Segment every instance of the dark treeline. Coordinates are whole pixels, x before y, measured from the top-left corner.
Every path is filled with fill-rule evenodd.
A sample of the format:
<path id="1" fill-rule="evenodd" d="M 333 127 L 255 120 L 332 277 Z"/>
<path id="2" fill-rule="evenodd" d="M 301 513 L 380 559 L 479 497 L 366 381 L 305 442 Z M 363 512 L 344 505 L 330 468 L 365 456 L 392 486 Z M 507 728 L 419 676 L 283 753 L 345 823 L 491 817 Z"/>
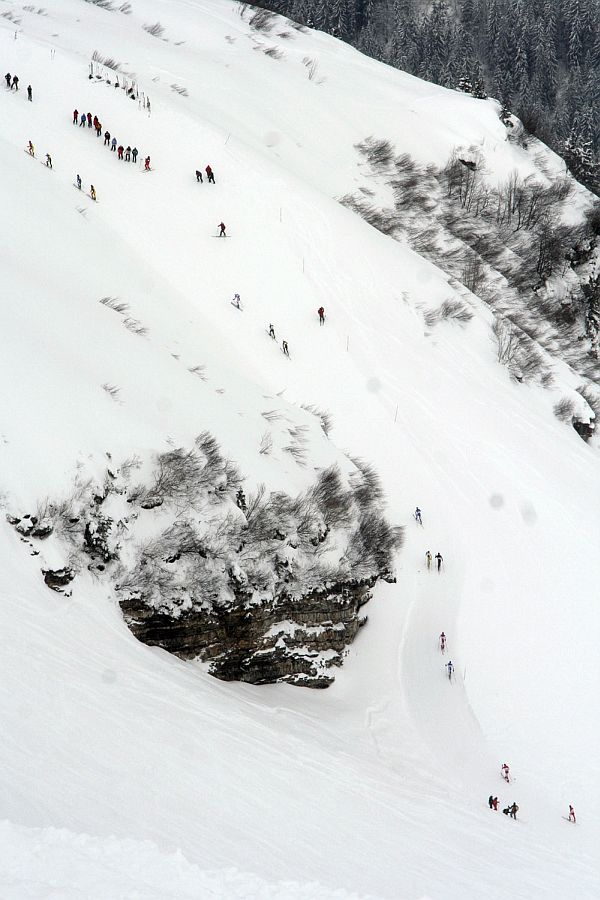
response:
<path id="1" fill-rule="evenodd" d="M 598 118 L 600 91 L 600 0 L 460 0 L 425 3 L 421 0 L 262 0 L 255 5 L 277 12 L 305 25 L 328 32 L 347 41 L 370 56 L 437 84 L 469 92 L 479 97 L 492 96 L 523 120 L 525 127 L 563 156 L 576 176 L 596 191 L 600 192 L 600 124 Z"/>

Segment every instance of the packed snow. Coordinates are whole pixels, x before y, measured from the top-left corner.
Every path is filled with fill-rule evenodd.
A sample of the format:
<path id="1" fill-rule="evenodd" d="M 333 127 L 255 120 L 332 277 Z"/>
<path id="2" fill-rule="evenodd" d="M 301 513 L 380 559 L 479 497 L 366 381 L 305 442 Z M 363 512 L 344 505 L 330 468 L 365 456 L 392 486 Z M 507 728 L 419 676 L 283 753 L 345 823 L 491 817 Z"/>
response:
<path id="1" fill-rule="evenodd" d="M 1 90 L 0 136 L 4 238 L 0 245 L 1 305 L 0 491 L 4 512 L 32 511 L 38 502 L 68 494 L 76 478 L 100 477 L 108 462 L 182 446 L 208 428 L 253 483 L 294 494 L 345 451 L 373 462 L 386 486 L 391 521 L 406 526 L 406 542 L 397 559 L 397 583 L 380 585 L 365 611 L 370 616 L 328 691 L 218 683 L 202 667 L 137 643 L 122 620 L 114 592 L 101 581 L 81 575 L 71 596 L 51 593 L 41 580 L 39 560 L 6 522 L 1 526 L 2 742 L 0 893 L 3 898 L 341 898 L 591 898 L 600 895 L 597 756 L 600 622 L 598 609 L 600 489 L 597 452 L 552 415 L 557 392 L 515 384 L 497 361 L 487 308 L 473 296 L 474 320 L 426 327 L 422 313 L 455 294 L 444 273 L 401 244 L 383 236 L 337 202 L 363 178 L 354 144 L 373 134 L 427 164 L 443 165 L 455 147 L 477 147 L 498 179 L 536 171 L 537 159 L 508 141 L 495 104 L 451 92 L 387 68 L 327 36 L 296 29 L 278 18 L 268 33 L 251 27 L 251 12 L 228 0 L 133 0 L 131 15 L 80 0 L 55 0 L 44 9 L 4 0 L 0 22 L 0 65 L 20 78 L 19 91 Z M 284 455 L 275 422 L 273 454 L 260 454 L 266 410 L 303 424 L 311 418 L 301 405 L 314 404 L 334 415 L 330 442 L 314 424 L 308 469 Z M 105 130 L 140 151 L 137 164 L 120 162 L 93 129 L 72 124 L 74 110 L 97 115 Z M 520 807 L 517 822 L 487 808 L 489 793 Z M 94 50 L 121 63 L 117 72 L 90 64 Z M 440 574 L 424 566 L 427 550 L 445 557 Z M 506 786 L 499 771 L 506 759 L 515 780 Z M 195 180 L 210 163 L 216 184 Z M 560 172 L 562 163 L 548 152 L 544 167 Z M 123 311 L 99 302 L 105 296 L 128 305 Z M 571 802 L 578 815 L 576 827 L 565 820 Z M 445 656 L 438 649 L 440 631 L 449 637 Z M 423 511 L 423 528 L 411 516 L 417 503 Z M 121 87 L 124 79 L 138 91 L 132 100 Z M 160 22 L 161 37 L 143 29 Z M 230 303 L 239 291 L 243 311 Z"/>

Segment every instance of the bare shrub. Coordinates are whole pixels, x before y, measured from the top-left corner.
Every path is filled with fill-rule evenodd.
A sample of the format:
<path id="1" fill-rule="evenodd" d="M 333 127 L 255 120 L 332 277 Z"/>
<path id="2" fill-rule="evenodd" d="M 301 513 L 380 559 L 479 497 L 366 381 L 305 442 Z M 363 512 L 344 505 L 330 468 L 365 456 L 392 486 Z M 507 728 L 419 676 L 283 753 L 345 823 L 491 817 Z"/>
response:
<path id="1" fill-rule="evenodd" d="M 271 58 L 276 59 L 280 59 L 284 56 L 284 52 L 279 48 L 274 45 L 267 48 L 263 51 L 265 55 Z"/>
<path id="2" fill-rule="evenodd" d="M 357 213 L 371 225 L 384 234 L 392 234 L 399 224 L 399 219 L 394 210 L 384 209 L 376 206 L 375 204 L 366 202 L 355 194 L 347 194 L 339 199 L 340 204 L 348 208 Z"/>
<path id="3" fill-rule="evenodd" d="M 350 523 L 352 516 L 353 494 L 343 485 L 339 469 L 336 464 L 321 472 L 316 484 L 311 491 L 311 499 L 315 502 L 327 525 L 334 527 L 346 526 Z"/>
<path id="4" fill-rule="evenodd" d="M 264 9 L 257 9 L 253 14 L 249 20 L 249 25 L 253 30 L 265 33 L 271 32 L 274 26 L 276 19 L 274 14 L 268 10 Z"/>
<path id="5" fill-rule="evenodd" d="M 269 422 L 280 421 L 283 417 L 280 411 L 276 410 L 269 410 L 261 413 L 262 417 L 266 419 Z"/>
<path id="6" fill-rule="evenodd" d="M 346 554 L 355 577 L 365 577 L 368 572 L 375 571 L 382 573 L 389 572 L 393 566 L 393 556 L 403 543 L 403 531 L 399 528 L 394 528 L 377 512 L 373 510 L 368 510 L 363 513 L 358 526 L 351 536 Z"/>
<path id="7" fill-rule="evenodd" d="M 462 301 L 455 299 L 446 299 L 441 305 L 439 309 L 439 316 L 441 320 L 451 319 L 461 323 L 468 323 L 473 317 L 473 313 Z"/>
<path id="8" fill-rule="evenodd" d="M 497 358 L 499 363 L 507 366 L 511 365 L 514 361 L 518 346 L 518 340 L 508 321 L 500 317 L 496 317 L 493 322 L 492 326 L 492 330 L 497 342 Z"/>
<path id="9" fill-rule="evenodd" d="M 111 57 L 106 57 L 101 54 L 96 50 L 94 50 L 92 56 L 92 61 L 102 65 L 112 70 L 117 71 L 121 71 L 121 64 Z"/>
<path id="10" fill-rule="evenodd" d="M 308 71 L 308 77 L 310 81 L 314 80 L 317 74 L 318 68 L 318 61 L 314 60 L 309 57 L 304 57 L 302 61 Z"/>
<path id="11" fill-rule="evenodd" d="M 102 388 L 111 398 L 114 402 L 119 402 L 120 389 L 116 386 L 109 383 L 102 384 Z"/>
<path id="12" fill-rule="evenodd" d="M 372 506 L 381 506 L 384 498 L 384 493 L 380 478 L 373 465 L 365 461 L 358 457 L 350 457 L 357 469 L 357 472 L 352 474 L 350 479 L 354 493 L 355 500 L 361 509 L 366 509 Z"/>
<path id="13" fill-rule="evenodd" d="M 295 444 L 291 444 L 282 448 L 282 451 L 289 454 L 299 466 L 304 467 L 306 466 L 307 449 L 301 445 Z"/>
<path id="14" fill-rule="evenodd" d="M 129 304 L 119 301 L 119 298 L 108 296 L 101 298 L 99 302 L 103 305 L 107 306 L 112 309 L 116 312 L 121 315 L 125 315 L 130 309 Z"/>
<path id="15" fill-rule="evenodd" d="M 127 316 L 123 321 L 124 327 L 131 332 L 137 335 L 142 336 L 146 336 L 149 331 L 147 327 L 143 326 L 140 321 L 132 317 Z"/>
<path id="16" fill-rule="evenodd" d="M 565 396 L 555 404 L 553 410 L 556 417 L 562 422 L 571 424 L 575 410 L 575 403 L 573 398 Z"/>
<path id="17" fill-rule="evenodd" d="M 326 436 L 330 436 L 329 435 L 333 426 L 333 418 L 331 413 L 312 404 L 302 404 L 302 408 L 316 416 L 319 419 L 321 427 Z"/>
<path id="18" fill-rule="evenodd" d="M 394 159 L 394 148 L 392 143 L 386 139 L 376 139 L 371 135 L 363 141 L 355 145 L 356 149 L 364 156 L 370 166 L 376 171 L 380 171 L 389 169 Z"/>
<path id="19" fill-rule="evenodd" d="M 161 23 L 157 21 L 156 23 L 152 24 L 145 24 L 141 27 L 148 33 L 158 38 L 162 38 L 165 32 L 165 27 L 161 25 Z"/>
<path id="20" fill-rule="evenodd" d="M 480 257 L 473 255 L 468 260 L 463 268 L 460 276 L 460 280 L 471 293 L 477 294 L 481 286 L 485 281 L 485 271 L 483 263 Z"/>
<path id="21" fill-rule="evenodd" d="M 268 455 L 271 453 L 273 445 L 273 439 L 270 430 L 263 433 L 260 441 L 259 450 L 260 455 Z"/>
<path id="22" fill-rule="evenodd" d="M 108 11 L 115 11 L 115 5 L 113 0 L 84 0 L 89 4 L 98 6 L 99 8 L 104 9 Z"/>
<path id="23" fill-rule="evenodd" d="M 439 319 L 439 310 L 428 309 L 423 312 L 424 322 L 428 328 L 432 328 L 438 323 Z"/>
<path id="24" fill-rule="evenodd" d="M 188 371 L 199 378 L 203 381 L 207 381 L 207 378 L 205 374 L 205 369 L 206 369 L 205 365 L 194 365 L 196 366 L 189 367 Z"/>

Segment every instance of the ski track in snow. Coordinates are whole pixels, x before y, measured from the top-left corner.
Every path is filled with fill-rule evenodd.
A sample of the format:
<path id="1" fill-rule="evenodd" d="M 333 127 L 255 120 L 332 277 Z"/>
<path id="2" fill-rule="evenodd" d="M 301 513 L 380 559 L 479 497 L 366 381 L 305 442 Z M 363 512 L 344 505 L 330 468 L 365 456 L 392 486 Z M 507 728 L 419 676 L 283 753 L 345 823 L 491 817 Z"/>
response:
<path id="1" fill-rule="evenodd" d="M 266 409 L 309 418 L 296 406 L 312 402 L 334 413 L 334 444 L 375 463 L 388 493 L 390 519 L 407 527 L 395 585 L 380 585 L 366 611 L 370 618 L 328 692 L 219 683 L 202 668 L 135 642 L 106 586 L 80 575 L 71 597 L 50 594 L 39 578 L 39 565 L 7 524 L 1 526 L 0 627 L 2 632 L 0 890 L 3 900 L 221 897 L 419 900 L 598 897 L 598 662 L 598 455 L 551 415 L 558 394 L 512 384 L 495 360 L 487 309 L 472 297 L 478 315 L 464 329 L 448 321 L 427 329 L 419 307 L 435 308 L 454 292 L 441 272 L 409 250 L 374 231 L 334 199 L 355 188 L 361 162 L 353 146 L 372 133 L 426 163 L 444 164 L 456 144 L 481 148 L 498 179 L 537 171 L 534 156 L 507 142 L 494 105 L 426 84 L 368 59 L 325 35 L 295 32 L 289 41 L 251 32 L 237 5 L 219 0 L 135 0 L 131 17 L 75 0 L 55 0 L 42 16 L 7 1 L 22 25 L 0 18 L 1 65 L 21 78 L 19 95 L 0 91 L 0 142 L 6 236 L 0 247 L 3 286 L 0 421 L 0 489 L 9 509 L 32 509 L 36 501 L 68 490 L 75 472 L 101 477 L 108 450 L 115 460 L 184 444 L 208 427 L 254 483 L 300 492 L 314 475 L 277 456 L 267 461 L 257 453 Z M 86 79 L 93 48 L 122 61 L 152 100 L 152 116 L 101 81 Z M 153 179 L 136 179 L 140 165 L 119 163 L 92 130 L 71 125 L 73 108 L 98 114 L 105 129 L 152 158 Z M 97 302 L 104 296 L 117 296 L 148 333 L 131 334 L 118 314 Z M 519 824 L 486 808 L 489 792 L 520 805 Z M 313 464 L 328 465 L 336 453 L 314 426 Z M 38 160 L 52 154 L 53 177 L 21 152 L 32 139 Z M 99 204 L 71 188 L 76 174 L 96 187 Z M 275 61 L 254 48 L 254 40 L 282 46 L 286 56 Z M 211 162 L 217 185 L 196 184 L 194 170 Z M 445 556 L 443 573 L 425 571 L 425 550 Z M 518 779 L 507 789 L 498 774 L 505 758 Z M 167 42 L 143 32 L 143 23 L 163 23 Z M 304 56 L 318 60 L 319 83 L 308 80 Z M 571 801 L 578 814 L 577 830 L 561 821 Z M 228 315 L 235 290 L 241 293 L 244 315 Z M 231 241 L 212 241 L 220 220 L 231 230 Z M 100 388 L 105 382 L 121 389 L 117 405 Z M 558 174 L 564 166 L 549 150 L 545 161 Z M 436 646 L 441 629 L 449 636 L 446 656 Z M 423 530 L 410 517 L 417 502 L 423 511 Z M 443 667 L 450 658 L 457 668 L 451 685 Z M 281 358 L 281 340 L 290 343 L 291 364 Z M 323 304 L 328 319 L 320 329 L 316 310 Z M 189 98 L 172 92 L 171 83 L 186 86 Z M 206 382 L 188 372 L 203 364 Z M 264 331 L 275 325 L 277 349 Z"/>

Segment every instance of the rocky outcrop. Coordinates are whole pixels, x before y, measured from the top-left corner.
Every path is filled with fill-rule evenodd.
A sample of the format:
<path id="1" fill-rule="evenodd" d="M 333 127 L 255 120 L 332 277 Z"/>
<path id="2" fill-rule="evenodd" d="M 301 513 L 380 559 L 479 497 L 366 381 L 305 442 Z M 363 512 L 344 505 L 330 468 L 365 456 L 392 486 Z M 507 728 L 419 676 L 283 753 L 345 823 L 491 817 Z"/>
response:
<path id="1" fill-rule="evenodd" d="M 75 573 L 67 566 L 54 570 L 42 570 L 42 572 L 46 585 L 53 590 L 60 592 L 74 579 Z"/>
<path id="2" fill-rule="evenodd" d="M 365 583 L 339 584 L 295 598 L 283 593 L 263 604 L 249 603 L 251 597 L 238 592 L 234 604 L 226 609 L 197 610 L 175 617 L 148 607 L 141 598 L 129 598 L 121 602 L 121 609 L 131 630 L 144 643 L 161 647 L 184 659 L 198 659 L 210 662 L 209 672 L 222 680 L 238 680 L 257 684 L 281 681 L 319 688 L 328 686 L 333 680 L 330 668 L 341 665 L 345 649 L 355 638 L 367 617 L 360 614 L 361 607 L 371 598 L 370 588 L 376 579 L 372 578 Z"/>
<path id="3" fill-rule="evenodd" d="M 107 469 L 103 482 L 79 482 L 67 499 L 42 504 L 39 515 L 8 518 L 40 561 L 45 584 L 52 590 L 63 591 L 79 572 L 90 572 L 116 592 L 125 621 L 139 641 L 161 647 L 185 660 L 204 660 L 215 677 L 261 684 L 279 681 L 324 688 L 333 681 L 332 669 L 341 664 L 347 648 L 367 619 L 360 611 L 378 578 L 389 578 L 394 554 L 401 542 L 401 530 L 393 528 L 383 516 L 383 493 L 376 474 L 369 465 L 358 460 L 347 461 L 344 474 L 336 464 L 320 469 L 299 495 L 265 491 L 265 485 L 247 486 L 234 462 L 223 457 L 214 438 L 204 431 L 189 448 L 174 448 L 153 458 L 141 481 L 133 483 L 130 475 L 141 465 L 127 460 L 118 468 Z M 286 430 L 300 465 L 304 467 L 304 430 Z M 36 548 L 32 539 L 49 538 Z"/>

